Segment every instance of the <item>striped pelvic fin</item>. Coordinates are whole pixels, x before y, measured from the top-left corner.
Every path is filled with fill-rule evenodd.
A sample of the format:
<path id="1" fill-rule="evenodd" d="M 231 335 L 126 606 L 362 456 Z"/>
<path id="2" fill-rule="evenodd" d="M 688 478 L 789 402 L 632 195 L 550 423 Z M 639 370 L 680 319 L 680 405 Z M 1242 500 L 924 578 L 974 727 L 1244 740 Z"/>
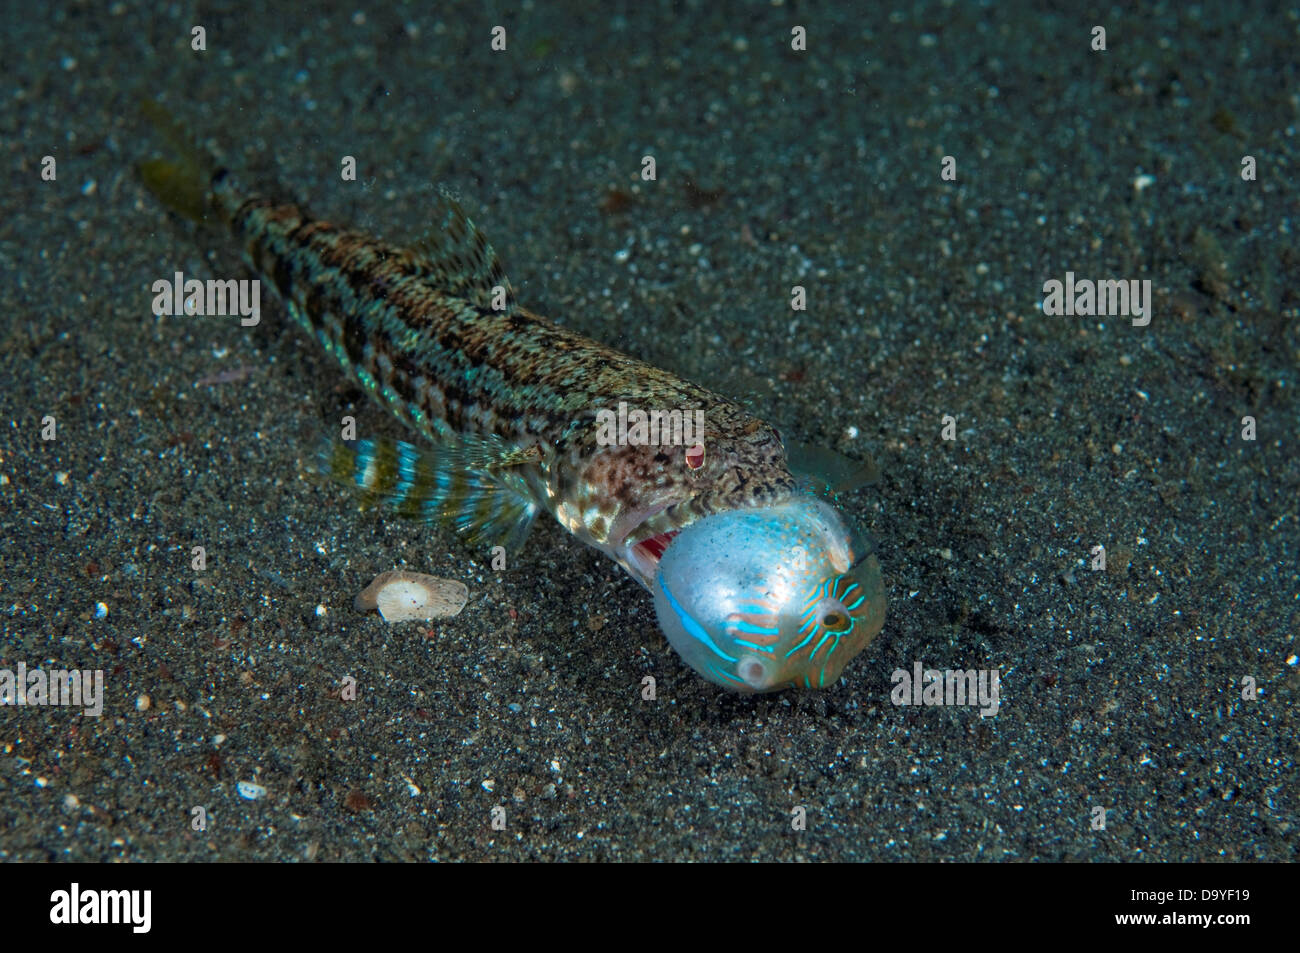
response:
<path id="1" fill-rule="evenodd" d="M 435 204 L 433 222 L 428 231 L 409 248 L 413 260 L 419 264 L 425 277 L 440 289 L 452 296 L 470 302 L 479 309 L 511 313 L 516 309 L 514 294 L 497 254 L 481 231 L 477 228 L 454 198 L 443 191 Z"/>
<path id="2" fill-rule="evenodd" d="M 334 442 L 322 452 L 319 466 L 331 479 L 360 490 L 364 505 L 382 505 L 406 517 L 449 524 L 474 544 L 503 545 L 512 553 L 522 548 L 538 508 L 519 469 L 519 451 L 498 452 L 493 466 L 486 466 L 488 439 L 476 440 L 472 445 L 443 443 L 427 449 L 405 442 L 387 439 Z M 468 460 L 478 465 L 466 466 Z"/>

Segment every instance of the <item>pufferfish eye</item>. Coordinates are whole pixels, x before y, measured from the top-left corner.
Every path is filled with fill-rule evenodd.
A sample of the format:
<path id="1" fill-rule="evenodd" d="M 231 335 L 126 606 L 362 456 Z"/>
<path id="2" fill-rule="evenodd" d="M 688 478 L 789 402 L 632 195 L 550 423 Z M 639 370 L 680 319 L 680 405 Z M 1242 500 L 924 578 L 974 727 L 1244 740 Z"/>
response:
<path id="1" fill-rule="evenodd" d="M 850 627 L 851 622 L 847 614 L 838 610 L 832 609 L 822 616 L 821 621 L 822 627 L 829 631 L 837 632 L 842 631 Z"/>
<path id="2" fill-rule="evenodd" d="M 863 605 L 865 599 L 859 584 L 849 574 L 841 574 L 822 581 L 813 590 L 809 596 L 804 616 L 804 631 L 810 625 L 815 625 L 814 633 L 820 631 L 838 636 L 852 630 L 854 623 L 853 613 Z"/>

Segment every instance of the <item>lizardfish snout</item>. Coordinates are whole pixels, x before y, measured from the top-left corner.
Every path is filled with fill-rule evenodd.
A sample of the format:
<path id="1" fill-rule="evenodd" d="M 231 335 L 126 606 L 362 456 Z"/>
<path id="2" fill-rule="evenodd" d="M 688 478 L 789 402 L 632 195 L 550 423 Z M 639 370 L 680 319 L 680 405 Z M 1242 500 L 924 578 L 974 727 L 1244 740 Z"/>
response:
<path id="1" fill-rule="evenodd" d="M 869 644 L 882 627 L 886 600 L 879 564 L 863 541 L 853 538 L 832 506 L 808 495 L 776 507 L 736 510 L 715 514 L 684 527 L 664 552 L 652 585 L 659 623 L 678 654 L 707 680 L 740 692 L 764 692 L 790 687 L 827 688 L 835 684 L 846 664 Z"/>

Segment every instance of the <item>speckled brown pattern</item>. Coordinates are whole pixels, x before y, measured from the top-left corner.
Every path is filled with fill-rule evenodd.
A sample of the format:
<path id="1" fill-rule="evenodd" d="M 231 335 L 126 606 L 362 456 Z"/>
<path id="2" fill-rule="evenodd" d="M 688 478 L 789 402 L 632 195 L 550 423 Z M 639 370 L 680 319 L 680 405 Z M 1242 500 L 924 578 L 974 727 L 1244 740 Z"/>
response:
<path id="1" fill-rule="evenodd" d="M 497 434 L 520 448 L 539 448 L 542 458 L 522 469 L 539 502 L 579 538 L 611 554 L 621 544 L 680 527 L 708 513 L 780 502 L 796 490 L 777 431 L 727 399 L 516 307 L 496 310 L 484 305 L 492 284 L 509 289 L 492 248 L 453 202 L 446 200 L 446 248 L 408 250 L 311 218 L 298 207 L 243 196 L 225 171 L 214 176 L 213 193 L 219 210 L 240 239 L 251 265 L 269 280 L 297 318 L 394 414 L 433 441 L 460 433 Z M 702 467 L 687 467 L 684 446 L 602 446 L 598 439 L 597 412 L 622 403 L 639 410 L 703 410 L 706 456 Z"/>

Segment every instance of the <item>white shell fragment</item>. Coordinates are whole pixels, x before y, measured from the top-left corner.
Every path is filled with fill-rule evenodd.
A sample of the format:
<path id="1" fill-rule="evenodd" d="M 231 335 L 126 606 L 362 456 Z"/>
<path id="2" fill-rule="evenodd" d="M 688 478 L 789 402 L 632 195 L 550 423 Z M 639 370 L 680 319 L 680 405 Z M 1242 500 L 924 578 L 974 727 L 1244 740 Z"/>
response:
<path id="1" fill-rule="evenodd" d="M 462 610 L 468 599 L 468 588 L 461 582 L 408 571 L 390 571 L 379 574 L 355 599 L 355 607 L 363 612 L 378 609 L 381 616 L 389 623 L 410 620 L 428 620 L 455 616 Z"/>
<path id="2" fill-rule="evenodd" d="M 266 796 L 267 791 L 265 787 L 254 782 L 241 780 L 237 782 L 236 788 L 240 797 L 249 800 L 259 800 Z"/>

